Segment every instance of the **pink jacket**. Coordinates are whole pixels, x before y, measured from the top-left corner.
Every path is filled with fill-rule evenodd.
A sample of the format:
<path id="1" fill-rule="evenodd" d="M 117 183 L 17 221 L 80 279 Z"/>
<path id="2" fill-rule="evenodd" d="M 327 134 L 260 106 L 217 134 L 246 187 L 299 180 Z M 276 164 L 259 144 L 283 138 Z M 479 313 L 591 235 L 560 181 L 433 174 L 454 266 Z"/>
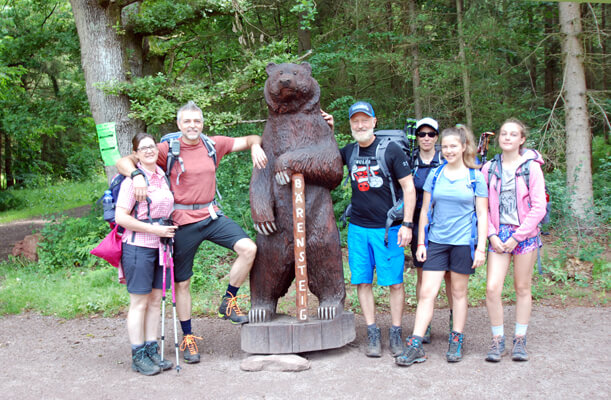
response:
<path id="1" fill-rule="evenodd" d="M 525 177 L 521 175 L 516 180 L 516 188 L 518 217 L 520 224 L 516 231 L 512 236 L 518 243 L 539 234 L 539 229 L 538 224 L 542 220 L 546 213 L 546 205 L 545 184 L 541 166 L 544 162 L 541 155 L 535 150 L 527 149 L 522 151 L 520 166 L 517 168 L 516 173 L 520 172 L 523 164 L 530 159 L 530 167 L 529 190 L 525 182 Z M 488 214 L 488 237 L 498 234 L 499 228 L 499 199 L 501 187 L 500 178 L 494 173 L 490 175 L 489 170 L 492 161 L 488 161 L 481 170 L 488 185 L 488 190 L 489 194 L 488 201 L 489 205 Z"/>

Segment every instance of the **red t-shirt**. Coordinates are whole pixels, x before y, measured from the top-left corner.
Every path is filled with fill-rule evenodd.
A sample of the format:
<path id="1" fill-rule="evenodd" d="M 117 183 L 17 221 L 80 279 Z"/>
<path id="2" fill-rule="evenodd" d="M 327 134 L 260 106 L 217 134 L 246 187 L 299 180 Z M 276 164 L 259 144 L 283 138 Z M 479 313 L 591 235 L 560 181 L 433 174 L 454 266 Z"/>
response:
<path id="1" fill-rule="evenodd" d="M 181 173 L 181 165 L 178 159 L 174 162 L 169 178 L 174 196 L 174 203 L 187 205 L 192 204 L 205 204 L 214 200 L 216 187 L 215 168 L 212 157 L 208 156 L 208 151 L 201 140 L 195 145 L 186 144 L 180 137 L 180 156 L 183 161 L 185 171 Z M 210 214 L 207 208 L 196 210 L 175 210 L 172 217 L 179 226 L 197 222 L 208 218 Z M 223 156 L 231 151 L 234 143 L 234 138 L 223 136 L 209 137 L 214 141 L 218 166 Z M 158 143 L 159 153 L 157 164 L 165 171 L 169 147 L 169 142 Z M 217 206 L 214 211 L 218 211 Z"/>

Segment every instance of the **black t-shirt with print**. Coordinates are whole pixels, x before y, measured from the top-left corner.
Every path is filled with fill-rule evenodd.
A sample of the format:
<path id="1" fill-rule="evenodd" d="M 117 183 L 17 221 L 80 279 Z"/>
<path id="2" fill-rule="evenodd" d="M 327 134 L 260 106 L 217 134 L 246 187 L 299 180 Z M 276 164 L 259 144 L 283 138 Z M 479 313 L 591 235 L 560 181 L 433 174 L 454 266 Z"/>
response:
<path id="1" fill-rule="evenodd" d="M 384 176 L 375 158 L 376 149 L 380 141 L 377 137 L 369 147 L 359 147 L 353 165 L 352 171 L 348 171 L 352 190 L 352 206 L 350 223 L 367 228 L 383 228 L 385 224 L 387 211 L 392 207 L 394 202 L 391 192 L 389 178 Z M 386 150 L 385 157 L 386 163 L 395 183 L 395 192 L 398 199 L 403 196 L 398 180 L 411 174 L 408 158 L 397 143 L 390 142 Z M 359 145 L 355 143 L 351 143 L 343 147 L 340 151 L 344 165 L 352 154 L 354 147 Z"/>

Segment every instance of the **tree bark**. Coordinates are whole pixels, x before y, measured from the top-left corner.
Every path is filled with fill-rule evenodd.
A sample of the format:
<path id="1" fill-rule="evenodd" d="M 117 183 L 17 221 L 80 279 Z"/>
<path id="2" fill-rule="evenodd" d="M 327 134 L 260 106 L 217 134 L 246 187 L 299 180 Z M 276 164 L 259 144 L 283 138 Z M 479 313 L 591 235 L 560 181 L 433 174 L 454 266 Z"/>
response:
<path id="1" fill-rule="evenodd" d="M 555 37 L 550 36 L 555 32 L 557 24 L 557 9 L 555 5 L 546 5 L 542 7 L 544 14 L 544 19 L 545 33 L 548 37 L 545 42 L 544 49 L 544 61 L 545 65 L 544 76 L 544 104 L 546 108 L 550 109 L 552 108 L 557 95 L 556 90 L 556 74 L 558 66 L 558 61 L 557 54 L 559 53 L 558 42 Z"/>
<path id="2" fill-rule="evenodd" d="M 122 82 L 127 80 L 130 73 L 142 71 L 142 63 L 133 57 L 141 56 L 142 52 L 133 52 L 134 44 L 126 45 L 128 38 L 134 40 L 133 34 L 123 39 L 117 32 L 117 26 L 121 26 L 121 7 L 114 2 L 106 2 L 103 7 L 98 0 L 71 0 L 72 7 L 80 43 L 82 65 L 86 82 L 86 90 L 92 114 L 96 124 L 115 122 L 118 146 L 121 156 L 131 153 L 131 140 L 134 134 L 145 129 L 144 122 L 128 118 L 130 104 L 127 95 L 106 95 L 99 89 L 95 87 L 96 83 Z M 132 60 L 127 57 L 127 48 L 131 48 Z M 113 169 L 106 167 L 107 176 L 111 176 Z"/>
<path id="3" fill-rule="evenodd" d="M 419 52 L 418 41 L 416 40 L 417 34 L 416 16 L 415 5 L 415 0 L 408 0 L 408 12 L 410 36 L 413 43 L 410 47 L 410 53 L 412 61 L 412 81 L 415 118 L 419 120 L 422 118 L 422 108 L 420 94 L 420 87 L 421 85 L 419 71 Z"/>
<path id="4" fill-rule="evenodd" d="M 4 157 L 5 169 L 6 187 L 7 189 L 14 186 L 14 179 L 11 166 L 12 160 L 11 148 L 10 143 L 10 138 L 8 134 L 4 132 Z"/>
<path id="5" fill-rule="evenodd" d="M 459 58 L 461 63 L 462 71 L 464 106 L 467 126 L 473 130 L 472 107 L 470 93 L 470 80 L 469 76 L 465 50 L 466 45 L 465 42 L 463 28 L 463 20 L 462 16 L 463 10 L 463 0 L 456 0 L 457 16 L 457 23 L 459 46 Z"/>
<path id="6" fill-rule="evenodd" d="M 565 105 L 567 185 L 571 209 L 576 217 L 585 223 L 581 226 L 587 227 L 587 222 L 592 215 L 593 198 L 591 156 L 591 133 L 586 95 L 586 82 L 583 61 L 583 49 L 579 37 L 582 31 L 579 3 L 559 2 L 559 16 L 562 39 L 562 50 L 565 67 L 564 99 Z"/>

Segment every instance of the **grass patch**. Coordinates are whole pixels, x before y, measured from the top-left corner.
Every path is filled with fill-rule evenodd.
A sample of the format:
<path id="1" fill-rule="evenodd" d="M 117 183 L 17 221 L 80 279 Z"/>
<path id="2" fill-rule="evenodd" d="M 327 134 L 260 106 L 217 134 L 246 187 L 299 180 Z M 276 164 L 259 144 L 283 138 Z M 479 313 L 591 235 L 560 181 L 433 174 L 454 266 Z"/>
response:
<path id="1" fill-rule="evenodd" d="M 99 198 L 107 186 L 107 182 L 104 176 L 100 175 L 93 180 L 85 182 L 64 182 L 42 188 L 11 190 L 10 193 L 17 199 L 18 207 L 0 213 L 0 223 L 6 223 L 11 221 L 56 213 L 69 209 L 93 203 Z"/>
<path id="2" fill-rule="evenodd" d="M 35 311 L 45 315 L 52 315 L 63 318 L 72 318 L 96 314 L 107 316 L 117 315 L 128 303 L 128 295 L 125 287 L 117 282 L 117 269 L 111 266 L 102 267 L 94 270 L 78 269 L 72 269 L 54 272 L 42 271 L 36 263 L 24 263 L 13 259 L 0 264 L 0 314 L 18 314 L 25 311 Z"/>

